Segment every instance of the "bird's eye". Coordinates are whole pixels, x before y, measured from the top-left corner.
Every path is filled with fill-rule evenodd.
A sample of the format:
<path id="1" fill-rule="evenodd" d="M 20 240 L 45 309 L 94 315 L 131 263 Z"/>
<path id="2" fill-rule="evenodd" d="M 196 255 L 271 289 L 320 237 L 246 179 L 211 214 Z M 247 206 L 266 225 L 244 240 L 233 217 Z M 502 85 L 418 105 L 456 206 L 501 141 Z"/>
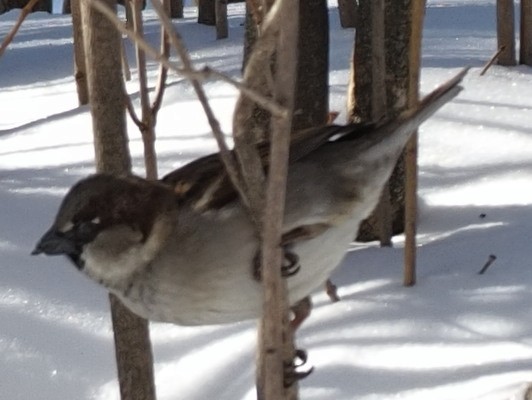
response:
<path id="1" fill-rule="evenodd" d="M 101 230 L 100 221 L 98 218 L 96 218 L 90 221 L 83 221 L 76 224 L 73 229 L 75 235 L 77 240 L 86 243 L 92 241 Z"/>

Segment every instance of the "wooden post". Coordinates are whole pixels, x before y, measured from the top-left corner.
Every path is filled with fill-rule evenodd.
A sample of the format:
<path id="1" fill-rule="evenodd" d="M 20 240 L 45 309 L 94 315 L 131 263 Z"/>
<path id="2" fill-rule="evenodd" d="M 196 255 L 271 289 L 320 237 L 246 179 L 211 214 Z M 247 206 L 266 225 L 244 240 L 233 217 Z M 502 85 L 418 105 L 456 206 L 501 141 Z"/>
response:
<path id="1" fill-rule="evenodd" d="M 497 0 L 497 48 L 505 47 L 498 59 L 498 65 L 511 66 L 516 65 L 515 42 L 514 1 L 512 0 Z"/>
<path id="2" fill-rule="evenodd" d="M 416 280 L 416 247 L 417 217 L 418 157 L 418 134 L 416 132 L 407 144 L 405 154 L 405 239 L 404 262 L 404 286 L 411 286 L 415 284 Z M 423 22 L 426 4 L 426 0 L 413 0 L 411 7 L 412 16 L 411 21 L 412 30 L 411 31 L 409 51 L 409 81 L 407 99 L 409 108 L 416 107 L 419 100 L 419 86 L 421 59 L 421 53 Z"/>
<path id="3" fill-rule="evenodd" d="M 521 0 L 521 7 L 520 30 L 520 50 L 519 63 L 527 65 L 532 66 L 532 0 Z"/>

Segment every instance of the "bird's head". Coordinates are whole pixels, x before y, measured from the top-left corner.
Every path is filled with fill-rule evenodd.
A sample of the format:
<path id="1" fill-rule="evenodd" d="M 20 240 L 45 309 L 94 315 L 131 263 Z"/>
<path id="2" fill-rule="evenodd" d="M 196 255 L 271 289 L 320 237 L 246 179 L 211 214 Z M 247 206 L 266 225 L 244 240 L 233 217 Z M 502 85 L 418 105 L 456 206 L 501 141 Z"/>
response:
<path id="1" fill-rule="evenodd" d="M 105 174 L 95 174 L 80 181 L 71 188 L 63 200 L 51 228 L 39 240 L 32 254 L 67 255 L 79 269 L 83 269 L 86 259 L 83 255 L 88 246 L 95 249 L 109 261 L 135 246 L 145 244 L 148 240 L 161 216 L 169 213 L 175 205 L 175 198 L 171 189 L 161 184 L 136 177 L 118 177 Z"/>

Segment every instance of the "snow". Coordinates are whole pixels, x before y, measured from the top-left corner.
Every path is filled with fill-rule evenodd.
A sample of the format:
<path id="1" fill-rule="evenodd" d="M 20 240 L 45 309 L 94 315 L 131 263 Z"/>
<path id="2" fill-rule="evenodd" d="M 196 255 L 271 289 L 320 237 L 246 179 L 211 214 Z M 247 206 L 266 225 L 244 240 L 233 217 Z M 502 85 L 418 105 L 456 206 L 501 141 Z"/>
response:
<path id="1" fill-rule="evenodd" d="M 494 26 L 495 0 L 429 0 L 423 49 L 422 92 L 426 92 L 467 64 L 473 67 L 465 81 L 463 93 L 420 129 L 420 218 L 417 286 L 403 288 L 401 276 L 403 237 L 395 237 L 393 249 L 381 249 L 375 244 L 353 244 L 345 260 L 333 277 L 343 301 L 333 304 L 319 291 L 314 298 L 315 310 L 299 333 L 299 346 L 307 349 L 315 372 L 301 383 L 301 399 L 511 400 L 521 399 L 532 380 L 532 274 L 530 238 L 532 227 L 532 69 L 522 66 L 511 68 L 493 66 L 483 78 L 478 73 L 497 47 Z M 72 70 L 71 28 L 68 17 L 41 13 L 30 16 L 0 62 L 0 103 L 3 111 L 0 123 L 0 361 L 0 398 L 14 400 L 43 399 L 118 400 L 111 327 L 105 291 L 79 274 L 65 259 L 28 256 L 34 244 L 49 224 L 66 189 L 78 179 L 94 170 L 91 125 L 88 107 L 78 107 Z M 255 322 L 191 328 L 152 323 L 158 399 L 253 400 Z M 206 121 L 189 85 L 172 74 L 157 128 L 161 174 L 216 148 Z M 230 39 L 216 42 L 214 29 L 194 24 L 196 9 L 186 8 L 186 18 L 177 23 L 197 64 L 208 64 L 238 77 L 242 50 L 242 5 L 230 5 Z M 331 3 L 331 109 L 342 111 L 339 120 L 345 119 L 345 94 L 353 31 L 339 29 L 335 3 Z M 229 133 L 236 91 L 224 84 L 210 81 L 206 86 L 224 130 Z M 142 144 L 133 123 L 129 124 L 136 173 L 142 174 Z M 0 16 L 0 36 L 4 37 L 18 16 L 18 10 Z M 148 9 L 146 31 L 151 41 L 159 37 L 154 16 Z M 497 258 L 484 275 L 477 274 L 492 253 Z M 135 81 L 128 83 L 129 93 L 138 92 Z M 156 65 L 150 62 L 150 78 L 155 78 Z"/>

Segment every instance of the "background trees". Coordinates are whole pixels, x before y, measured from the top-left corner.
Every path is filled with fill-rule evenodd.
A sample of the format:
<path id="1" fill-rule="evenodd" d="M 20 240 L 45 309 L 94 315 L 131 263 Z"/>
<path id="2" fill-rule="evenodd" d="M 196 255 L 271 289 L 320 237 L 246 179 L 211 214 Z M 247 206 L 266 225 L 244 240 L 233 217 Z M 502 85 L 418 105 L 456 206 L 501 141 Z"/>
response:
<path id="1" fill-rule="evenodd" d="M 319 114 L 318 112 L 317 114 Z"/>

